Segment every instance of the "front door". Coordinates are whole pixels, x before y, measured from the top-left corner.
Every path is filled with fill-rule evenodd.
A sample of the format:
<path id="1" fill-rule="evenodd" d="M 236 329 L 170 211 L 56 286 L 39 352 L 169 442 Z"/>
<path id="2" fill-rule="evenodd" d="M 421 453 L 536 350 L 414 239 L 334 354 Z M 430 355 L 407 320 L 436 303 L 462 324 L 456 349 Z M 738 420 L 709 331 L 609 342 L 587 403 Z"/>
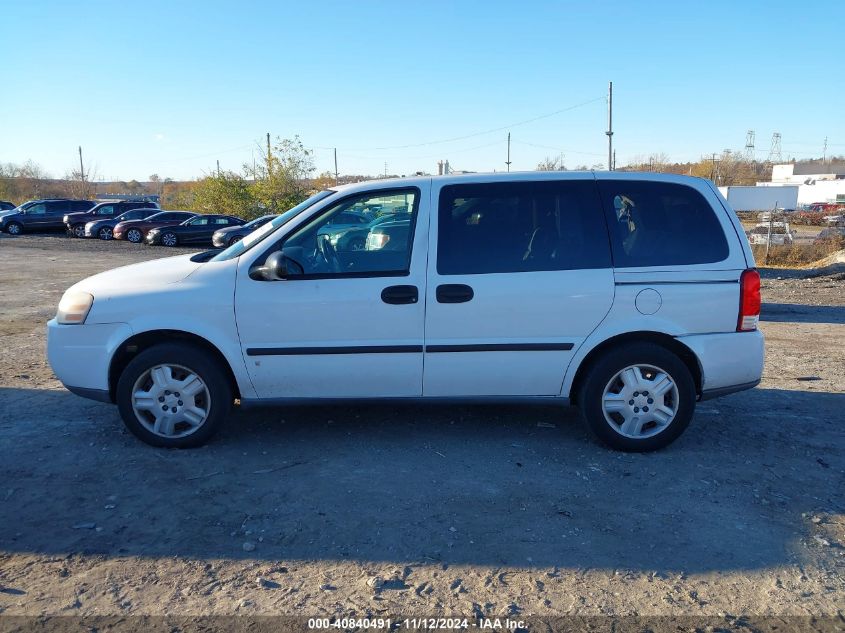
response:
<path id="1" fill-rule="evenodd" d="M 427 225 L 430 182 L 416 186 L 397 189 L 376 189 L 339 198 L 279 238 L 256 259 L 241 257 L 236 288 L 236 317 L 245 362 L 259 398 L 336 398 L 421 396 L 422 372 Z M 362 205 L 380 204 L 385 213 L 401 209 L 406 225 L 371 248 L 355 249 L 345 247 L 341 232 L 332 229 L 335 216 Z M 250 276 L 250 269 L 261 264 L 271 252 L 282 250 L 289 259 L 289 273 L 284 280 L 258 280 Z"/>
<path id="2" fill-rule="evenodd" d="M 606 227 L 593 178 L 590 174 L 530 182 L 511 181 L 445 185 L 432 191 L 432 214 L 430 233 L 432 252 L 428 265 L 424 396 L 557 396 L 561 390 L 564 373 L 579 345 L 608 313 L 614 297 L 614 283 Z"/>

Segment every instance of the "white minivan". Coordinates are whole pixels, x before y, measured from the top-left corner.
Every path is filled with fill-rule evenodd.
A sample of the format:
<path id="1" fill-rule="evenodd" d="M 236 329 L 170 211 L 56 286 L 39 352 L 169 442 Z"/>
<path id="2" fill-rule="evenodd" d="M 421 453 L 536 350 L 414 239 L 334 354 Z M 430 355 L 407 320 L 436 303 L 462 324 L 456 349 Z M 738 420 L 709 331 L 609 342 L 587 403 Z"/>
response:
<path id="1" fill-rule="evenodd" d="M 48 357 L 56 376 L 75 394 L 116 404 L 126 425 L 139 439 L 159 447 L 188 447 L 203 444 L 224 424 L 234 403 L 243 408 L 259 404 L 379 400 L 560 402 L 579 406 L 591 431 L 612 448 L 629 451 L 655 450 L 674 441 L 690 423 L 697 400 L 751 388 L 761 381 L 764 337 L 757 329 L 760 306 L 760 280 L 742 226 L 710 181 L 676 175 L 611 172 L 536 172 L 406 178 L 367 182 L 323 190 L 226 249 L 132 265 L 92 276 L 67 289 L 48 328 Z"/>

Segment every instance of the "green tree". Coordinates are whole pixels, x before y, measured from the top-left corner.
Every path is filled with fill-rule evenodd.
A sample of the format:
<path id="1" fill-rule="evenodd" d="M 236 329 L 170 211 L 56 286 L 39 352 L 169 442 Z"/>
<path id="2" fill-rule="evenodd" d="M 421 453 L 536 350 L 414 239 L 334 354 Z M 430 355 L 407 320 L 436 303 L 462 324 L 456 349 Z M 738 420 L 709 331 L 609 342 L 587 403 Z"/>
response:
<path id="1" fill-rule="evenodd" d="M 311 187 L 309 180 L 311 174 L 314 170 L 313 153 L 304 147 L 299 137 L 295 135 L 294 139 L 278 139 L 269 156 L 264 156 L 262 162 L 255 170 L 255 180 L 252 186 L 253 197 L 258 205 L 267 212 L 282 212 L 294 206 L 306 198 Z M 253 174 L 253 166 L 245 164 L 243 168 L 245 174 Z"/>
<path id="2" fill-rule="evenodd" d="M 245 218 L 257 217 L 259 213 L 250 183 L 241 176 L 229 171 L 219 173 L 215 172 L 196 182 L 193 188 L 193 195 L 192 210 L 202 213 L 218 213 L 234 215 Z"/>

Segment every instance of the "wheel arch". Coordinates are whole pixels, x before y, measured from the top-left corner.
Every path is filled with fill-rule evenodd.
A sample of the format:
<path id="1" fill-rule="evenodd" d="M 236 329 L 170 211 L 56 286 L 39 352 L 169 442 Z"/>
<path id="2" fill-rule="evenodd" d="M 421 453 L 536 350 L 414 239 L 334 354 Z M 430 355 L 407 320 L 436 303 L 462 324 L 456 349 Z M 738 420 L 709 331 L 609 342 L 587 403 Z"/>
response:
<path id="1" fill-rule="evenodd" d="M 627 343 L 638 342 L 647 342 L 659 345 L 678 356 L 688 368 L 693 378 L 697 396 L 701 396 L 703 371 L 698 358 L 693 350 L 674 337 L 665 333 L 653 331 L 635 331 L 616 335 L 602 341 L 593 347 L 581 361 L 576 371 L 569 390 L 570 402 L 577 405 L 577 398 L 583 381 L 593 363 L 606 352 L 616 346 Z"/>
<path id="2" fill-rule="evenodd" d="M 198 335 L 180 330 L 166 329 L 156 329 L 135 334 L 120 344 L 111 359 L 108 376 L 109 394 L 111 401 L 115 402 L 115 391 L 120 375 L 129 363 L 138 353 L 155 345 L 168 342 L 179 342 L 192 344 L 210 353 L 221 365 L 229 381 L 234 397 L 239 399 L 241 395 L 240 389 L 235 374 L 231 365 L 220 349 L 208 340 Z"/>

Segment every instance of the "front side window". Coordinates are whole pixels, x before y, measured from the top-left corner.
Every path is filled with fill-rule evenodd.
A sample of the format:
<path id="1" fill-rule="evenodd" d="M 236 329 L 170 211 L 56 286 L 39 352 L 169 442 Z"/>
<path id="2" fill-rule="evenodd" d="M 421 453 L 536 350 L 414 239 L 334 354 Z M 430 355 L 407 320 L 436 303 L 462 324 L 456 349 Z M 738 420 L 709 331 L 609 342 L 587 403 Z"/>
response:
<path id="1" fill-rule="evenodd" d="M 96 215 L 104 215 L 102 216 L 112 215 L 115 211 L 115 207 L 112 205 L 103 205 L 96 210 Z"/>
<path id="2" fill-rule="evenodd" d="M 46 204 L 42 203 L 32 205 L 27 207 L 26 211 L 27 215 L 44 215 L 46 212 Z"/>
<path id="3" fill-rule="evenodd" d="M 598 183 L 603 206 L 607 216 L 614 266 L 618 268 L 700 264 L 720 262 L 728 257 L 729 247 L 720 223 L 711 206 L 700 193 L 688 186 L 676 183 L 639 181 L 605 180 Z"/>
<path id="4" fill-rule="evenodd" d="M 342 199 L 286 238 L 279 246 L 287 258 L 293 262 L 294 276 L 401 276 L 409 273 L 412 244 L 420 194 L 417 188 L 404 189 L 354 195 Z M 363 216 L 346 211 L 364 202 L 368 203 L 394 207 L 402 206 L 408 210 L 394 220 L 372 228 Z"/>
<path id="5" fill-rule="evenodd" d="M 439 198 L 437 269 L 440 275 L 501 273 L 604 268 L 611 267 L 606 228 L 594 182 L 575 180 L 454 185 L 443 187 Z"/>

